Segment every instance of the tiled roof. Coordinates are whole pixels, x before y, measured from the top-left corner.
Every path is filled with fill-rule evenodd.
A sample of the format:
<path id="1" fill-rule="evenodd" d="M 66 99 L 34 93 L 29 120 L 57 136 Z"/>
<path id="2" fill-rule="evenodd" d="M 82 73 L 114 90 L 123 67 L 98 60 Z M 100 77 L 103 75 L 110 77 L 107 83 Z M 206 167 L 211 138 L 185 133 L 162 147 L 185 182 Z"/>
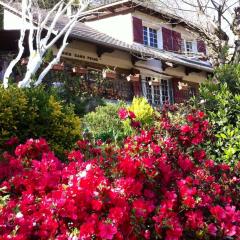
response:
<path id="1" fill-rule="evenodd" d="M 125 51 L 129 52 L 134 55 L 139 55 L 145 57 L 158 59 L 189 67 L 209 72 L 212 72 L 213 70 L 210 63 L 194 59 L 192 59 L 182 55 L 158 49 L 150 48 L 140 44 L 136 43 L 131 44 L 121 41 L 110 36 L 104 33 L 98 31 L 92 28 L 81 22 L 77 22 L 70 35 L 70 37 L 81 40 L 84 40 L 93 43 L 106 46 Z M 60 30 L 65 26 L 68 21 L 68 17 L 61 17 L 56 26 L 56 30 Z M 18 15 L 21 15 L 21 12 L 19 10 L 19 5 L 17 6 L 12 4 L 9 8 L 11 11 Z M 43 11 L 42 15 L 47 12 Z"/>

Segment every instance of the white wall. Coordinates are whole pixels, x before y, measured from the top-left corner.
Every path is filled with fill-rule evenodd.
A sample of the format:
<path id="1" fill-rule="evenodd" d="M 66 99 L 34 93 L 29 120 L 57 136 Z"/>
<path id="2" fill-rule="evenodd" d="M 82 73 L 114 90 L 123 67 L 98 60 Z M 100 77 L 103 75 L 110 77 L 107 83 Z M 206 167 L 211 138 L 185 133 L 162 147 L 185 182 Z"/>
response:
<path id="1" fill-rule="evenodd" d="M 193 33 L 187 29 L 182 26 L 178 25 L 173 28 L 172 25 L 165 21 L 160 19 L 138 11 L 134 11 L 136 12 L 120 15 L 114 16 L 104 19 L 97 20 L 90 22 L 86 22 L 86 24 L 101 32 L 105 33 L 115 38 L 123 41 L 129 43 L 133 43 L 133 31 L 132 18 L 133 16 L 142 19 L 143 23 L 143 26 L 149 27 L 157 30 L 158 38 L 158 48 L 163 49 L 162 31 L 162 27 L 165 27 L 181 33 L 182 38 L 186 40 L 192 41 L 197 39 L 197 34 Z M 197 52 L 196 45 L 196 41 L 193 45 L 194 52 Z"/>
<path id="2" fill-rule="evenodd" d="M 162 26 L 163 27 L 171 29 L 175 31 L 180 32 L 184 39 L 191 40 L 193 40 L 197 38 L 197 34 L 194 33 L 184 27 L 180 25 L 175 26 L 177 27 L 173 27 L 171 26 L 173 25 L 168 22 L 157 17 L 152 16 L 138 11 L 137 11 L 133 13 L 133 16 L 140 18 L 143 21 L 143 25 L 146 26 L 154 28 L 157 30 L 160 30 Z"/>
<path id="3" fill-rule="evenodd" d="M 123 41 L 128 43 L 132 43 L 133 41 L 133 34 L 132 21 L 132 17 L 131 13 L 127 13 L 129 14 L 119 15 L 115 16 L 104 19 L 96 20 L 97 21 L 86 22 L 86 26 L 87 25 L 99 31 L 107 34 L 115 38 Z"/>

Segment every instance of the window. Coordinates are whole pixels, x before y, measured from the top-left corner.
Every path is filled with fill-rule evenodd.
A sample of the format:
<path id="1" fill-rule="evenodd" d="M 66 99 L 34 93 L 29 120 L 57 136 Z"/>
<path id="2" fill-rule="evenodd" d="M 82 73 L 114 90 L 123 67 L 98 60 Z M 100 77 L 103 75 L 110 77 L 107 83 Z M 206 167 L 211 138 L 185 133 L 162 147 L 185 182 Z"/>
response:
<path id="1" fill-rule="evenodd" d="M 157 31 L 154 29 L 147 27 L 144 26 L 143 29 L 143 39 L 144 45 L 153 47 L 157 48 L 158 47 L 157 40 Z"/>
<path id="2" fill-rule="evenodd" d="M 193 45 L 192 41 L 186 41 L 186 52 L 188 53 L 192 53 L 193 51 Z"/>
<path id="3" fill-rule="evenodd" d="M 182 40 L 182 52 L 188 55 L 192 55 L 195 51 L 194 47 L 195 45 L 194 46 L 194 41 L 186 40 Z"/>
<path id="4" fill-rule="evenodd" d="M 196 88 L 192 86 L 190 86 L 189 91 L 189 96 L 192 97 L 196 96 L 197 95 Z"/>
<path id="5" fill-rule="evenodd" d="M 142 85 L 143 93 L 144 97 L 146 97 L 149 103 L 154 106 L 160 106 L 165 103 L 168 102 L 172 102 L 171 95 L 172 88 L 171 90 L 170 85 L 170 84 L 169 80 L 165 80 L 155 81 L 157 80 L 153 77 L 145 77 L 145 80 L 142 81 Z"/>

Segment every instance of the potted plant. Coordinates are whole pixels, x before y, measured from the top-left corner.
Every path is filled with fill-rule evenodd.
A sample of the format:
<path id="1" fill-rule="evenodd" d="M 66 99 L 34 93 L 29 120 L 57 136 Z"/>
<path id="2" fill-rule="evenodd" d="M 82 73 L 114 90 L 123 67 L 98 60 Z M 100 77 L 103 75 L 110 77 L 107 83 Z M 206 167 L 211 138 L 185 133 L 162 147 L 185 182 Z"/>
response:
<path id="1" fill-rule="evenodd" d="M 102 73 L 104 79 L 108 78 L 111 79 L 116 79 L 117 74 L 116 73 L 115 69 L 113 70 L 112 70 L 108 68 L 106 69 L 104 69 Z"/>
<path id="2" fill-rule="evenodd" d="M 79 75 L 83 75 L 87 73 L 87 69 L 82 67 L 76 66 L 77 67 L 73 67 L 72 70 L 73 73 Z"/>
<path id="3" fill-rule="evenodd" d="M 64 63 L 58 63 L 60 64 L 55 64 L 52 66 L 52 70 L 57 71 L 63 71 L 64 69 Z"/>
<path id="4" fill-rule="evenodd" d="M 136 82 L 140 81 L 140 74 L 135 74 L 133 75 L 131 74 L 127 76 L 127 81 L 131 81 Z"/>
<path id="5" fill-rule="evenodd" d="M 21 61 L 21 65 L 27 65 L 28 63 L 28 59 L 26 58 L 22 58 Z"/>
<path id="6" fill-rule="evenodd" d="M 188 90 L 189 87 L 187 83 L 181 82 L 179 80 L 178 85 L 178 89 L 181 90 Z"/>

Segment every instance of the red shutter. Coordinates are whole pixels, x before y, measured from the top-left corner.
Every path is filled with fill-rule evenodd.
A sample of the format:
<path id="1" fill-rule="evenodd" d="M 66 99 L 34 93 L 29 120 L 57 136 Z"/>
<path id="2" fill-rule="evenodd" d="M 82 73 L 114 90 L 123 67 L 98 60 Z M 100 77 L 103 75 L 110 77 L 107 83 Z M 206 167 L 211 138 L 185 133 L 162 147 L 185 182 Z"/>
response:
<path id="1" fill-rule="evenodd" d="M 182 42 L 181 37 L 181 33 L 174 31 L 172 31 L 173 45 L 173 51 L 176 52 L 180 52 L 181 50 L 181 40 Z"/>
<path id="2" fill-rule="evenodd" d="M 206 46 L 203 40 L 198 40 L 197 42 L 197 46 L 198 52 L 201 52 L 205 54 L 206 56 Z"/>
<path id="3" fill-rule="evenodd" d="M 163 49 L 165 50 L 172 51 L 173 49 L 172 33 L 172 30 L 162 27 L 163 44 Z"/>
<path id="4" fill-rule="evenodd" d="M 173 78 L 172 81 L 173 89 L 173 93 L 174 103 L 181 103 L 189 99 L 188 91 L 184 90 L 179 90 L 178 85 L 179 80 L 180 82 L 183 81 L 179 78 Z"/>
<path id="5" fill-rule="evenodd" d="M 141 89 L 141 82 L 139 81 L 135 82 L 133 82 L 133 90 L 134 96 L 138 96 L 138 97 L 142 95 L 141 92 L 142 92 Z"/>
<path id="6" fill-rule="evenodd" d="M 134 42 L 140 43 L 143 44 L 143 29 L 142 20 L 138 18 L 134 17 L 133 18 L 133 38 Z"/>

